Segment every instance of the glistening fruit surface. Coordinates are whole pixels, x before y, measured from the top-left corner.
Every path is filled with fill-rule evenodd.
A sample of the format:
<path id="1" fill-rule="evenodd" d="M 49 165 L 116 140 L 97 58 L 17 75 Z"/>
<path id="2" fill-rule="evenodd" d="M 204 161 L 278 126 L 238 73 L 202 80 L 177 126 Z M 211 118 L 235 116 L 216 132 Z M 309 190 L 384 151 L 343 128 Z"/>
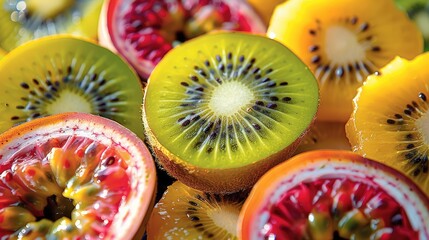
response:
<path id="1" fill-rule="evenodd" d="M 115 122 L 101 117 L 82 113 L 67 113 L 39 119 L 23 124 L 0 135 L 0 236 L 9 236 L 13 239 L 44 237 L 58 239 L 130 239 L 135 235 L 140 238 L 143 234 L 145 214 L 151 209 L 156 181 L 156 176 L 154 162 L 147 148 L 137 136 L 127 129 Z"/>
<path id="2" fill-rule="evenodd" d="M 66 35 L 57 35 L 34 40 L 15 49 L 3 59 L 0 64 L 0 128 L 0 133 L 11 127 L 36 118 L 63 112 L 87 112 L 112 119 L 122 124 L 143 138 L 143 129 L 140 110 L 143 96 L 142 86 L 138 77 L 126 62 L 110 51 L 92 42 Z"/>
<path id="3" fill-rule="evenodd" d="M 192 40 L 176 48 L 162 60 L 151 76 L 146 91 L 144 105 L 145 115 L 150 132 L 160 145 L 177 158 L 196 166 L 207 168 L 233 168 L 247 165 L 268 157 L 282 150 L 299 138 L 312 121 L 318 104 L 318 91 L 316 81 L 305 65 L 281 44 L 262 36 L 238 33 L 217 33 Z"/>
<path id="4" fill-rule="evenodd" d="M 322 121 L 347 121 L 352 111 L 352 100 L 356 93 L 357 88 L 361 86 L 368 75 L 375 72 L 397 56 L 411 59 L 423 51 L 423 40 L 422 35 L 415 24 L 409 19 L 404 12 L 397 8 L 392 0 L 364 0 L 360 1 L 352 0 L 340 0 L 336 1 L 316 0 L 311 1 L 301 0 L 290 0 L 280 5 L 274 12 L 268 31 L 268 36 L 277 39 L 286 45 L 306 63 L 314 73 L 320 84 L 320 107 L 317 118 Z"/>
<path id="5" fill-rule="evenodd" d="M 429 53 L 425 53 L 410 61 L 401 58 L 397 58 L 382 69 L 379 75 L 371 75 L 360 89 L 354 100 L 354 110 L 347 124 L 347 135 L 353 147 L 353 151 L 391 166 L 407 174 L 429 195 L 429 130 L 428 126 L 429 116 L 429 104 L 428 100 L 429 94 L 429 70 L 427 66 L 429 59 Z"/>
<path id="6" fill-rule="evenodd" d="M 244 205 L 240 214 L 239 231 L 239 238 L 248 240 L 265 239 L 318 239 L 322 240 L 331 239 L 429 239 L 429 200 L 410 179 L 396 170 L 348 151 L 313 151 L 298 155 L 270 170 L 258 181 Z"/>

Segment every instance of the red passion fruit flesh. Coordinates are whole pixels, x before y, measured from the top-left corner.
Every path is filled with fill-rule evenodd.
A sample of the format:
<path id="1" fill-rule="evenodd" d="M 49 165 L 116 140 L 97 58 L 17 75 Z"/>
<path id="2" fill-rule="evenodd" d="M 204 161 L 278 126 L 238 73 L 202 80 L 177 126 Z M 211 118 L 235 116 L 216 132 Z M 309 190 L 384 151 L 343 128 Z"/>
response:
<path id="1" fill-rule="evenodd" d="M 296 156 L 269 171 L 257 182 L 245 203 L 240 214 L 239 229 L 239 236 L 243 239 L 324 239 L 429 239 L 429 200 L 411 180 L 397 171 L 391 168 L 348 151 L 336 151 L 332 150 L 307 152 Z"/>
<path id="2" fill-rule="evenodd" d="M 106 1 L 102 12 L 99 27 L 100 43 L 125 57 L 143 78 L 147 78 L 155 66 L 170 49 L 184 41 L 214 30 L 224 30 L 265 33 L 266 28 L 263 22 L 246 1 L 240 0 L 186 0 L 182 1 L 176 0 L 112 0 Z"/>
<path id="3" fill-rule="evenodd" d="M 156 169 L 150 153 L 142 141 L 133 133 L 112 120 L 84 113 L 64 113 L 30 121 L 11 129 L 0 136 L 0 237 L 11 239 L 34 239 L 38 237 L 61 239 L 129 239 L 143 236 L 146 221 L 153 205 L 156 185 Z"/>

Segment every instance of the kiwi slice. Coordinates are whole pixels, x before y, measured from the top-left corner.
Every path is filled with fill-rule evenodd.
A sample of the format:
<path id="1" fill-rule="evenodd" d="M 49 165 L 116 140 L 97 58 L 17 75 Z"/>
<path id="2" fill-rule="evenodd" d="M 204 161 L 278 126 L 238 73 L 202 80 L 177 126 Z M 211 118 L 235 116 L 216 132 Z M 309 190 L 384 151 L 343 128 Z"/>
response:
<path id="1" fill-rule="evenodd" d="M 317 81 L 304 63 L 282 44 L 265 36 L 234 32 L 219 32 L 199 37 L 174 48 L 157 66 L 149 78 L 145 93 L 143 112 L 148 138 L 163 167 L 172 175 L 186 184 L 203 191 L 218 192 L 231 192 L 250 187 L 267 169 L 284 160 L 294 151 L 302 136 L 313 120 L 318 106 L 318 88 Z"/>
<path id="2" fill-rule="evenodd" d="M 429 195 L 429 130 L 428 126 L 429 116 L 429 70 L 427 66 L 429 59 L 429 53 L 425 53 L 412 61 L 401 58 L 397 58 L 390 63 L 377 75 L 371 75 L 359 91 L 354 101 L 354 111 L 346 127 L 347 136 L 356 152 L 391 166 L 407 174 Z"/>
<path id="3" fill-rule="evenodd" d="M 79 0 L 0 0 L 0 48 L 4 48 L 5 50 L 9 51 L 27 41 L 49 35 L 64 33 L 68 33 L 81 36 L 96 38 L 98 29 L 98 20 L 103 2 L 103 0 L 90 0 L 92 1 Z"/>
<path id="4" fill-rule="evenodd" d="M 429 1 L 425 0 L 396 0 L 397 5 L 402 9 L 407 12 L 407 13 L 412 20 L 416 23 L 423 35 L 424 39 L 424 49 L 425 51 L 429 51 Z"/>
<path id="5" fill-rule="evenodd" d="M 56 35 L 42 38 L 29 42 L 8 53 L 0 62 L 0 120 L 0 133 L 14 126 L 33 119 L 62 112 L 86 112 L 112 119 L 128 128 L 143 138 L 143 128 L 140 111 L 142 102 L 143 94 L 142 86 L 138 77 L 132 69 L 121 58 L 110 51 L 92 42 L 79 38 L 68 36 Z"/>
<path id="6" fill-rule="evenodd" d="M 403 11 L 398 8 L 392 0 L 363 0 L 359 1 L 351 0 L 336 0 L 332 1 L 320 0 L 309 1 L 303 0 L 290 0 L 278 6 L 274 11 L 267 34 L 285 44 L 309 66 L 319 81 L 320 85 L 321 103 L 317 118 L 322 121 L 337 121 L 346 122 L 352 111 L 352 100 L 356 93 L 356 89 L 361 86 L 368 75 L 377 71 L 395 57 L 399 56 L 410 59 L 422 52 L 423 48 L 423 41 L 421 33 L 416 26 Z"/>
<path id="7" fill-rule="evenodd" d="M 159 202 L 155 206 L 149 219 L 147 227 L 147 240 L 170 239 L 205 239 L 228 240 L 238 239 L 236 235 L 237 233 L 237 224 L 240 211 L 247 193 L 242 192 L 228 195 L 209 194 L 189 187 L 178 181 L 176 181 L 167 188 Z"/>
<path id="8" fill-rule="evenodd" d="M 299 153 L 315 150 L 327 149 L 346 150 L 352 150 L 345 131 L 345 124 L 341 122 L 324 122 L 316 120 L 312 125 L 307 133 L 296 150 L 294 154 L 295 156 Z"/>

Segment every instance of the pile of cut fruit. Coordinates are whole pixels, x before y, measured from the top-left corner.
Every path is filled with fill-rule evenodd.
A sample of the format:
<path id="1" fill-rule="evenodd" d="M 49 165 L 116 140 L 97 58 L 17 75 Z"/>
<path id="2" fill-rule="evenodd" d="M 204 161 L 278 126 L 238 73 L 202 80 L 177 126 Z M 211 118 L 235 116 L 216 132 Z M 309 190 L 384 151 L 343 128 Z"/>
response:
<path id="1" fill-rule="evenodd" d="M 150 239 L 209 239 L 276 240 L 300 239 L 325 240 L 334 239 L 407 240 L 429 240 L 429 0 L 61 0 L 0 0 L 0 239 Z"/>

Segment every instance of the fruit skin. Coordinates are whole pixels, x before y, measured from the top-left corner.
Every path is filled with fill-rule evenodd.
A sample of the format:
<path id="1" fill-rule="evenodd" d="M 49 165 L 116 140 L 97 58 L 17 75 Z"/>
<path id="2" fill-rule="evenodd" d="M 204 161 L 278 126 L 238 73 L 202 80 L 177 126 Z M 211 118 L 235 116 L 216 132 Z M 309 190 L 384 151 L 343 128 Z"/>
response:
<path id="1" fill-rule="evenodd" d="M 364 158 L 356 154 L 349 151 L 335 150 L 320 150 L 300 154 L 273 168 L 269 171 L 255 184 L 240 213 L 238 229 L 238 238 L 247 240 L 258 239 L 255 232 L 263 228 L 261 222 L 267 217 L 263 210 L 268 207 L 279 198 L 281 193 L 279 189 L 283 192 L 296 186 L 303 181 L 310 181 L 319 179 L 325 176 L 329 178 L 343 176 L 362 176 L 363 173 L 366 178 L 379 183 L 379 187 L 392 196 L 405 210 L 412 226 L 420 231 L 420 239 L 429 239 L 429 234 L 428 223 L 429 217 L 429 200 L 409 178 L 392 168 L 372 160 Z M 421 210 L 420 212 L 414 211 L 413 207 Z M 284 188 L 279 188 L 282 182 Z"/>
<path id="2" fill-rule="evenodd" d="M 272 151 L 270 155 L 262 159 L 255 160 L 255 162 L 243 166 L 227 168 L 217 167 L 205 167 L 201 165 L 194 165 L 182 159 L 163 146 L 152 130 L 147 118 L 148 106 L 148 94 L 153 94 L 150 88 L 151 84 L 159 83 L 153 77 L 163 71 L 162 67 L 170 60 L 164 60 L 173 55 L 173 50 L 166 55 L 166 57 L 157 66 L 148 81 L 148 87 L 146 88 L 143 107 L 143 113 L 142 117 L 145 128 L 146 136 L 155 154 L 157 159 L 162 166 L 169 174 L 187 185 L 202 191 L 217 193 L 230 193 L 251 188 L 261 175 L 274 166 L 284 161 L 290 157 L 298 146 L 309 127 L 314 120 L 314 114 L 308 120 L 308 126 L 296 133 L 297 137 L 290 140 L 291 143 L 283 149 Z M 223 33 L 212 33 L 212 36 L 222 37 L 226 39 L 228 34 L 239 39 L 240 34 L 248 36 L 255 37 L 255 35 L 247 33 L 229 32 Z M 317 107 L 318 103 L 318 92 L 316 88 L 315 91 L 311 91 L 312 95 L 316 99 L 309 108 Z M 193 41 L 200 41 L 196 38 L 186 42 L 191 45 Z M 304 64 L 302 70 L 309 71 Z M 184 44 L 174 48 L 178 49 L 185 46 Z M 284 46 L 276 42 L 282 48 Z M 199 38 L 205 37 L 201 35 Z"/>
<path id="3" fill-rule="evenodd" d="M 315 19 L 319 18 L 322 23 L 321 31 L 325 31 L 326 27 L 323 23 L 327 21 L 336 21 L 341 18 L 331 13 L 340 13 L 343 17 L 361 14 L 365 16 L 356 16 L 360 19 L 366 17 L 368 22 L 371 22 L 371 18 L 381 18 L 372 25 L 384 25 L 386 30 L 386 34 L 392 34 L 389 39 L 395 39 L 388 43 L 384 36 L 378 36 L 374 38 L 374 42 L 388 49 L 386 55 L 380 56 L 372 62 L 377 68 L 381 68 L 391 60 L 398 55 L 408 59 L 414 58 L 423 51 L 423 39 L 420 32 L 415 24 L 410 21 L 404 12 L 400 11 L 394 4 L 393 0 L 367 1 L 362 1 L 346 0 L 336 1 L 335 6 L 332 1 L 318 0 L 309 1 L 297 0 L 290 0 L 276 7 L 267 31 L 267 35 L 283 43 L 302 59 L 310 68 L 315 74 L 318 66 L 312 63 L 312 59 L 314 55 L 309 52 L 309 47 L 313 45 L 313 37 L 309 37 L 309 29 L 316 29 Z M 348 119 L 352 111 L 352 100 L 356 93 L 356 89 L 361 86 L 362 82 L 358 81 L 352 82 L 350 86 L 345 84 L 335 88 L 336 85 L 328 83 L 336 81 L 336 79 L 331 80 L 327 79 L 324 83 L 319 80 L 320 84 L 321 102 L 318 114 L 318 120 L 323 121 L 340 121 L 345 123 Z M 387 24 L 393 19 L 407 21 L 402 24 Z M 322 54 L 321 59 L 326 58 L 326 54 Z M 318 43 L 320 48 L 323 43 Z"/>
<path id="4" fill-rule="evenodd" d="M 133 133 L 119 124 L 109 119 L 85 113 L 81 113 L 69 112 L 50 116 L 33 120 L 12 128 L 0 135 L 0 166 L 4 165 L 16 152 L 42 142 L 49 140 L 49 136 L 53 138 L 57 137 L 75 135 L 95 139 L 105 144 L 118 144 L 127 149 L 132 157 L 129 161 L 129 172 L 131 179 L 130 185 L 132 190 L 126 201 L 121 205 L 117 214 L 105 239 L 130 239 L 133 237 L 140 240 L 143 235 L 145 226 L 154 203 L 154 199 L 156 188 L 156 171 L 153 159 L 145 144 Z"/>
<path id="5" fill-rule="evenodd" d="M 424 140 L 418 147 L 425 149 L 427 146 L 426 138 L 427 134 L 427 128 L 419 129 L 415 125 L 411 131 L 404 130 L 404 136 L 408 133 L 413 133 L 414 137 L 408 140 L 402 138 L 398 139 L 399 128 L 389 129 L 389 124 L 385 122 L 391 118 L 396 120 L 392 115 L 395 113 L 408 117 L 404 110 L 407 103 L 401 104 L 394 100 L 397 95 L 414 97 L 414 99 L 410 99 L 409 104 L 415 99 L 420 105 L 425 106 L 417 96 L 422 93 L 429 97 L 429 85 L 428 81 L 429 73 L 427 66 L 429 59 L 429 53 L 426 52 L 409 61 L 403 58 L 397 57 L 383 68 L 378 75 L 370 75 L 359 90 L 353 101 L 354 110 L 349 120 L 346 125 L 346 134 L 352 146 L 353 151 L 359 154 L 383 163 L 397 169 L 407 175 L 429 196 L 429 174 L 421 171 L 419 176 L 413 176 L 414 168 L 408 168 L 408 159 L 404 159 L 404 153 L 407 143 L 418 142 L 417 138 Z M 378 108 L 372 104 L 375 102 L 386 103 Z M 387 110 L 391 115 L 381 114 L 379 113 Z M 400 141 L 404 143 L 404 147 L 399 148 Z M 419 120 L 414 115 L 408 118 Z M 423 115 L 428 115 L 427 108 Z M 421 160 L 410 165 L 417 165 Z M 385 127 L 384 132 L 381 127 Z"/>
<path id="6" fill-rule="evenodd" d="M 132 0 L 105 0 L 101 11 L 98 29 L 99 43 L 112 51 L 121 55 L 132 65 L 142 79 L 144 80 L 148 78 L 155 65 L 154 63 L 146 59 L 138 59 L 132 45 L 126 42 L 122 37 L 121 29 L 123 28 L 123 24 L 118 24 L 116 21 L 123 23 L 119 12 L 127 10 L 125 6 L 131 5 Z M 247 20 L 248 20 L 253 32 L 263 34 L 266 30 L 266 26 L 259 17 L 248 4 L 245 0 L 219 0 L 216 2 L 224 2 L 231 7 L 231 9 L 238 11 L 239 13 L 248 15 Z M 185 0 L 184 3 L 188 4 L 199 1 L 192 0 Z M 212 31 L 217 31 L 216 29 Z"/>
<path id="7" fill-rule="evenodd" d="M 7 54 L 5 50 L 4 52 L 4 50 L 0 48 L 0 60 Z"/>

